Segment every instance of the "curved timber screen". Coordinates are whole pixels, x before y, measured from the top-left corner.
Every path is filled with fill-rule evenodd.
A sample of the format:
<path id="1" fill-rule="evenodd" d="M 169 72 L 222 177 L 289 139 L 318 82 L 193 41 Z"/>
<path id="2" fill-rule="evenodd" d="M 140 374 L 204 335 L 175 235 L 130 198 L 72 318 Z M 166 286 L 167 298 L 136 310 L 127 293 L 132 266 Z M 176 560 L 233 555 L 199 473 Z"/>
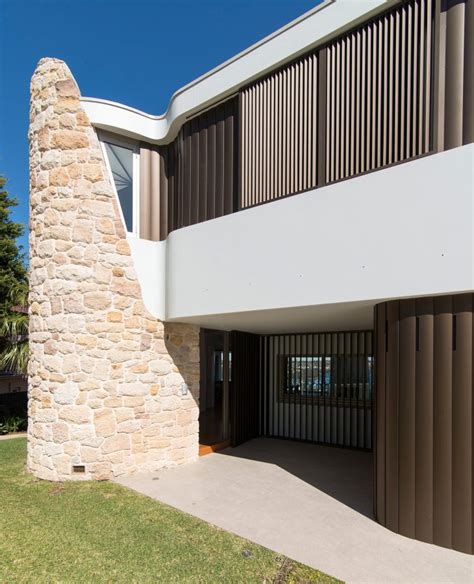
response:
<path id="1" fill-rule="evenodd" d="M 473 295 L 469 294 L 392 301 L 376 305 L 376 431 L 375 435 L 376 467 L 375 509 L 377 520 L 390 529 L 403 535 L 468 553 L 473 553 Z"/>

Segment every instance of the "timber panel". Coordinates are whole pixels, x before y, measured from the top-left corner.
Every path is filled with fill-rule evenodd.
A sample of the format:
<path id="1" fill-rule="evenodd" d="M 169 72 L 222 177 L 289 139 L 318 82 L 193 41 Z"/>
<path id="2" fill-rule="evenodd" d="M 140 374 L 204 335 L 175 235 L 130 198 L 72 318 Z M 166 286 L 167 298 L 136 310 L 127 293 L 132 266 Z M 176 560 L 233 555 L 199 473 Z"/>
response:
<path id="1" fill-rule="evenodd" d="M 240 206 L 244 208 L 276 199 L 289 194 L 315 187 L 318 183 L 318 158 L 319 154 L 318 141 L 318 54 L 310 54 L 248 87 L 241 92 L 241 183 Z"/>
<path id="2" fill-rule="evenodd" d="M 230 334 L 230 349 L 232 356 L 230 388 L 231 436 L 231 446 L 237 446 L 260 435 L 260 369 L 261 365 L 260 354 L 260 336 L 233 330 Z"/>
<path id="3" fill-rule="evenodd" d="M 169 227 L 170 231 L 231 213 L 236 210 L 234 203 L 237 181 L 235 160 L 237 135 L 236 130 L 237 100 L 233 98 L 197 116 L 184 124 L 174 144 L 168 146 L 168 157 L 173 159 L 171 171 L 174 179 L 173 187 L 168 190 L 171 212 L 169 219 Z"/>
<path id="4" fill-rule="evenodd" d="M 469 553 L 474 553 L 473 537 L 473 293 L 461 295 L 391 301 L 376 306 L 377 417 L 376 448 L 376 515 L 379 522 L 396 532 L 428 542 Z"/>
<path id="5" fill-rule="evenodd" d="M 326 177 L 328 183 L 421 155 L 430 151 L 432 146 L 432 78 L 434 25 L 433 0 L 410 0 L 329 44 L 327 48 L 327 112 Z"/>

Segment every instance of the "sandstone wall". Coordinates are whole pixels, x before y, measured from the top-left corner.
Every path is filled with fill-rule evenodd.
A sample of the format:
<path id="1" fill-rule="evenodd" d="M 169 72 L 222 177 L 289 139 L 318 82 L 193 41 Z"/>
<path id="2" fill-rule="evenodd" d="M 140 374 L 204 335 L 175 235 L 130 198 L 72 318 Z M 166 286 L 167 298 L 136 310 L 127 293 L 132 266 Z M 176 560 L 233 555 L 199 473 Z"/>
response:
<path id="1" fill-rule="evenodd" d="M 38 477 L 53 480 L 89 478 L 101 479 L 188 462 L 198 457 L 199 330 L 193 326 L 162 323 L 146 312 L 118 207 L 114 190 L 109 182 L 98 139 L 79 101 L 79 90 L 67 66 L 57 59 L 42 59 L 31 80 L 30 141 L 30 330 L 28 468 Z M 85 466 L 85 472 L 78 474 L 72 468 L 78 465 Z M 190 387 L 187 395 L 182 395 L 183 381 Z"/>

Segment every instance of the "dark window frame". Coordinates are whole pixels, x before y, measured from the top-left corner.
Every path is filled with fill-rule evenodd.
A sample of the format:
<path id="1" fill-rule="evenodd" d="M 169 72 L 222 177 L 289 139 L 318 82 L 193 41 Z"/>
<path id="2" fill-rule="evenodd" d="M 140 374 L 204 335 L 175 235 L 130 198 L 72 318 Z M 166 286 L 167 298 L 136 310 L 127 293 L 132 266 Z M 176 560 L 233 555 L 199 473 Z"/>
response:
<path id="1" fill-rule="evenodd" d="M 373 354 L 361 353 L 352 355 L 344 354 L 312 354 L 293 355 L 285 353 L 278 356 L 278 370 L 277 377 L 280 381 L 277 394 L 279 403 L 294 404 L 353 406 L 360 408 L 371 409 L 374 401 L 374 385 L 375 363 Z M 328 387 L 329 391 L 326 395 L 309 395 L 298 392 L 292 392 L 288 391 L 289 381 L 289 361 L 304 359 L 321 359 L 323 367 L 323 377 L 326 378 L 326 360 L 330 359 L 329 383 L 322 383 L 323 388 Z M 348 368 L 343 360 L 352 358 L 362 359 L 366 363 L 365 372 L 364 367 Z M 364 398 L 352 396 L 353 385 L 365 385 Z M 348 371 L 352 372 L 356 371 L 359 375 L 359 381 L 346 380 Z M 351 389 L 349 396 L 341 395 L 339 391 L 334 392 L 334 388 L 343 389 L 343 395 L 347 387 Z M 342 376 L 346 378 L 339 381 Z"/>

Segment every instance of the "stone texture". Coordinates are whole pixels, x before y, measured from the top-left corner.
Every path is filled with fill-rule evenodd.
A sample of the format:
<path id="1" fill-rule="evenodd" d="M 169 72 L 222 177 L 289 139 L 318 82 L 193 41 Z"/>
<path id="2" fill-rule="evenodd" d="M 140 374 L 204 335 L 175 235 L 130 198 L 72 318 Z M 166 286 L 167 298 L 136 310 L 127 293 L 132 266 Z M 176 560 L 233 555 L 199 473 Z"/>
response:
<path id="1" fill-rule="evenodd" d="M 30 133 L 30 331 L 28 469 L 37 476 L 47 480 L 103 479 L 172 466 L 194 460 L 198 453 L 199 328 L 187 325 L 162 323 L 151 315 L 145 308 L 113 187 L 109 181 L 97 136 L 81 105 L 79 89 L 66 65 L 57 59 L 42 59 L 31 80 Z M 73 474 L 73 465 L 85 465 L 85 474 Z M 181 386 L 185 381 L 189 388 L 187 395 L 181 395 Z"/>

